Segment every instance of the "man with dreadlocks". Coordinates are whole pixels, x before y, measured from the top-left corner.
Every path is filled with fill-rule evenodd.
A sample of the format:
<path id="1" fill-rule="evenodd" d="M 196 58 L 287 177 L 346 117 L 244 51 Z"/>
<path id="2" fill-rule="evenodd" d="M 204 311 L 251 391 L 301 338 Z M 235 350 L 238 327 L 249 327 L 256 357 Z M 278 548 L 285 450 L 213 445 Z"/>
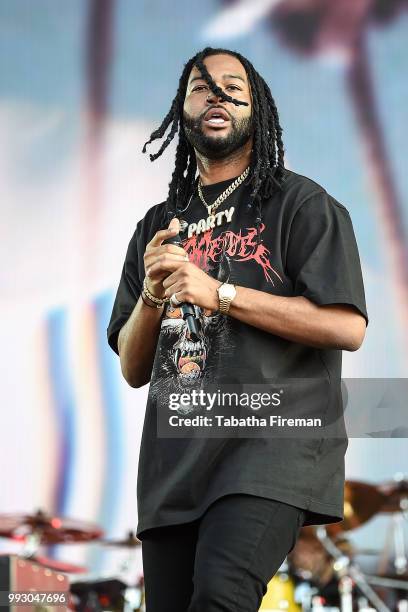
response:
<path id="1" fill-rule="evenodd" d="M 341 402 L 341 350 L 355 351 L 361 346 L 368 321 L 359 256 L 349 211 L 314 181 L 285 169 L 282 135 L 277 109 L 268 85 L 246 58 L 230 50 L 205 48 L 186 63 L 169 113 L 144 147 L 157 139 L 165 138 L 157 153 L 149 155 L 155 161 L 178 133 L 175 166 L 166 201 L 152 207 L 139 222 L 129 244 L 107 332 L 110 346 L 120 357 L 123 376 L 133 388 L 150 382 L 138 471 L 138 535 L 142 543 L 147 612 L 257 611 L 269 582 L 295 544 L 301 526 L 337 522 L 343 519 L 344 457 L 347 445 Z M 292 427 L 280 428 L 292 415 L 300 426 L 295 434 Z M 227 396 L 239 399 L 231 405 L 223 399 Z M 260 404 L 261 395 L 275 400 Z"/>

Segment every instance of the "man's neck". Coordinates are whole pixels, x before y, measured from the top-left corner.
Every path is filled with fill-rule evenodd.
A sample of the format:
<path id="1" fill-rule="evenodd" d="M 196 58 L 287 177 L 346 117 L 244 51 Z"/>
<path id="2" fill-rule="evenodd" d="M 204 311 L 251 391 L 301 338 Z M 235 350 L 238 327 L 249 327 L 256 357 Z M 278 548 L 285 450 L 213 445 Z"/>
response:
<path id="1" fill-rule="evenodd" d="M 196 151 L 197 165 L 202 184 L 207 185 L 220 182 L 241 175 L 250 164 L 251 156 L 251 144 L 248 145 L 231 155 L 225 158 L 216 160 L 207 158 L 202 156 Z"/>

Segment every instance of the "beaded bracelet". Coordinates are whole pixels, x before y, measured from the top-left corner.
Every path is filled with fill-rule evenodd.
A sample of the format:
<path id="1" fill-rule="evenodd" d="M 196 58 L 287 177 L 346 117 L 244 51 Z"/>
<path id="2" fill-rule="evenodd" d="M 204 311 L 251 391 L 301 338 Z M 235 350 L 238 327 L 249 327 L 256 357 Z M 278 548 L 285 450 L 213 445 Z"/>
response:
<path id="1" fill-rule="evenodd" d="M 147 286 L 147 281 L 145 276 L 143 283 L 143 288 L 144 292 L 149 299 L 156 304 L 162 305 L 165 303 L 170 301 L 170 298 L 159 298 L 153 295 L 149 290 Z"/>
<path id="2" fill-rule="evenodd" d="M 144 292 L 142 292 L 141 295 L 142 300 L 145 304 L 151 308 L 153 308 L 157 309 L 162 308 L 163 305 L 156 304 L 152 303 L 149 303 L 144 297 Z M 146 297 L 148 297 L 147 294 Z"/>

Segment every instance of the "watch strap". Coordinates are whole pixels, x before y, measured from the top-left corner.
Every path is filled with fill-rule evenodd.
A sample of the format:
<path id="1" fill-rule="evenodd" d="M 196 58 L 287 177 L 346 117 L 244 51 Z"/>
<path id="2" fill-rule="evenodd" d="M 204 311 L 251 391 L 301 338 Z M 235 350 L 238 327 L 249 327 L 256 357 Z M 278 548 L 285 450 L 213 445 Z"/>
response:
<path id="1" fill-rule="evenodd" d="M 221 297 L 218 291 L 219 303 L 219 311 L 223 314 L 228 314 L 230 307 L 231 303 L 235 296 L 231 297 Z M 234 288 L 235 290 L 235 285 L 232 285 Z M 225 284 L 231 284 L 229 283 L 222 283 Z M 222 286 L 221 284 L 220 287 Z"/>

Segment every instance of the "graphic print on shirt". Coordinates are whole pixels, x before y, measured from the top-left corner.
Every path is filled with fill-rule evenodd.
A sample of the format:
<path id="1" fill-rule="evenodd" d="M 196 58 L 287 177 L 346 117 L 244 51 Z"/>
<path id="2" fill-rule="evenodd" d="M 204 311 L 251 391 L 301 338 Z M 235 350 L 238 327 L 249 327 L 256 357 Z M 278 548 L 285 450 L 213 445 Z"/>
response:
<path id="1" fill-rule="evenodd" d="M 168 304 L 163 315 L 152 380 L 151 391 L 158 399 L 167 404 L 170 393 L 181 393 L 215 380 L 215 374 L 220 372 L 219 365 L 225 355 L 232 355 L 234 346 L 231 330 L 230 319 L 217 311 L 213 312 L 194 306 L 201 325 L 200 339 L 196 342 L 191 339 L 187 324 L 183 319 L 180 308 L 174 308 Z M 261 242 L 257 245 L 255 228 L 246 228 L 246 233 L 242 230 L 236 233 L 229 229 L 213 238 L 213 229 L 198 236 L 193 236 L 182 241 L 182 245 L 192 263 L 217 280 L 239 284 L 237 264 L 241 263 L 246 266 L 248 262 L 255 262 L 262 272 L 266 282 L 274 286 L 276 282 L 283 282 L 281 277 L 271 264 L 269 249 Z M 183 408 L 183 414 L 194 412 L 194 407 Z M 263 223 L 260 228 L 261 233 L 266 229 Z"/>
<path id="2" fill-rule="evenodd" d="M 239 262 L 253 261 L 257 263 L 263 271 L 266 280 L 275 286 L 273 274 L 281 282 L 283 282 L 282 278 L 272 266 L 270 260 L 270 250 L 261 242 L 257 245 L 256 236 L 256 228 L 246 228 L 247 232 L 245 235 L 241 229 L 237 234 L 231 230 L 224 231 L 213 239 L 213 230 L 210 230 L 199 236 L 194 235 L 190 238 L 183 241 L 183 247 L 188 254 L 190 261 L 194 263 L 208 273 L 212 264 L 217 262 L 223 253 L 234 261 Z M 260 229 L 260 236 L 266 228 L 265 224 L 261 224 Z"/>

